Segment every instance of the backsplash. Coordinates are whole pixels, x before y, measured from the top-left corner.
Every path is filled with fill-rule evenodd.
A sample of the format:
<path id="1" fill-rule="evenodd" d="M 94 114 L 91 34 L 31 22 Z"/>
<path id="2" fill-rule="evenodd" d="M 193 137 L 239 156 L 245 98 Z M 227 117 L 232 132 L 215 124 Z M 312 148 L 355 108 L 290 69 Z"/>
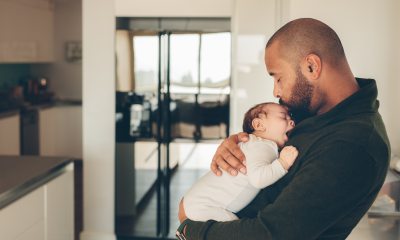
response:
<path id="1" fill-rule="evenodd" d="M 30 75 L 30 65 L 28 64 L 0 64 L 0 92 L 2 91 L 6 91 L 12 87 L 17 85 L 21 79 Z"/>

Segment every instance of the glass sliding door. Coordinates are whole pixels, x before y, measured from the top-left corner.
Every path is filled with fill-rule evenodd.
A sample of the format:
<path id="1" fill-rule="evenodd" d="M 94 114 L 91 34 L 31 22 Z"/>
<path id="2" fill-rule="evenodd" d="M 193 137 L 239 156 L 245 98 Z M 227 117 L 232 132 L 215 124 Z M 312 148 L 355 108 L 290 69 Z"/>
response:
<path id="1" fill-rule="evenodd" d="M 177 117 L 173 123 L 172 129 L 172 136 L 176 138 L 184 138 L 199 141 L 206 139 L 217 139 L 224 138 L 228 135 L 229 127 L 229 107 L 231 60 L 231 35 L 229 32 L 217 33 L 210 33 L 198 32 L 200 33 L 181 34 L 171 34 L 171 96 L 173 101 L 177 106 Z"/>
<path id="2" fill-rule="evenodd" d="M 228 136 L 231 59 L 231 36 L 229 32 L 142 30 L 120 29 L 116 35 L 116 76 L 117 80 L 116 107 L 116 171 L 115 226 L 117 239 L 136 239 L 140 238 L 159 239 L 174 238 L 174 231 L 179 225 L 177 214 L 179 200 L 187 189 L 199 176 L 191 176 L 189 182 L 182 183 L 179 179 L 186 174 L 178 174 L 181 169 L 180 164 L 187 161 L 189 156 L 195 151 L 195 147 L 188 149 L 187 145 L 210 140 L 219 140 Z"/>
<path id="3" fill-rule="evenodd" d="M 118 89 L 116 96 L 116 194 L 115 208 L 116 212 L 115 222 L 116 236 L 121 237 L 130 237 L 134 236 L 151 237 L 159 237 L 159 205 L 157 197 L 154 197 L 159 187 L 159 157 L 160 147 L 158 106 L 159 86 L 159 37 L 157 33 L 136 34 L 130 31 L 122 34 L 117 31 L 117 38 L 119 35 L 122 39 L 116 39 L 116 49 L 121 48 L 122 52 L 117 52 L 116 60 L 117 78 L 117 86 L 129 86 L 128 88 Z M 122 48 L 118 45 L 126 45 L 126 41 L 130 43 L 129 48 Z"/>
<path id="4" fill-rule="evenodd" d="M 131 65 L 133 72 L 132 76 L 125 76 L 122 71 L 117 73 L 117 81 L 130 81 L 131 89 L 117 92 L 116 122 L 117 126 L 116 139 L 116 208 L 115 229 L 118 237 L 139 237 L 164 238 L 168 235 L 170 226 L 169 219 L 170 214 L 169 189 L 169 183 L 171 168 L 170 155 L 175 155 L 174 148 L 170 149 L 171 136 L 170 119 L 174 110 L 171 106 L 170 99 L 170 48 L 169 44 L 170 34 L 166 32 L 152 33 L 154 34 L 130 32 L 127 36 L 131 37 L 131 63 L 123 65 Z M 128 86 L 129 84 L 119 82 L 120 85 Z M 117 66 L 120 58 L 117 56 Z"/>
<path id="5" fill-rule="evenodd" d="M 230 87 L 231 65 L 231 34 L 228 32 L 223 32 L 221 33 L 205 33 L 201 34 L 201 55 L 199 93 L 198 99 L 199 109 L 199 113 L 201 117 L 201 126 L 200 128 L 202 139 L 215 139 L 224 138 L 229 135 L 229 123 Z"/>

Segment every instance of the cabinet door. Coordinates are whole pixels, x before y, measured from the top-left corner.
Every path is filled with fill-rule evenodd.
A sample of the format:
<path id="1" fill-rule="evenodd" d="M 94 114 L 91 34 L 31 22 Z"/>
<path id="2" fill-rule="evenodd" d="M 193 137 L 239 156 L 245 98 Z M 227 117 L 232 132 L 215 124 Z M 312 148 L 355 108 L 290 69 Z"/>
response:
<path id="1" fill-rule="evenodd" d="M 66 172 L 51 181 L 45 185 L 31 192 L 0 210 L 0 240 L 41 240 L 45 239 L 52 240 L 74 240 L 74 184 L 73 166 L 71 163 Z"/>
<path id="2" fill-rule="evenodd" d="M 53 37 L 54 19 L 54 11 L 53 0 L 19 0 L 17 1 L 0 1 L 0 14 L 1 18 L 0 23 L 0 63 L 15 63 L 48 62 L 53 61 L 53 47 L 54 41 Z"/>
<path id="3" fill-rule="evenodd" d="M 44 206 L 45 201 L 44 194 L 44 187 L 40 187 L 42 188 L 37 189 L 25 196 L 11 204 L 0 210 L 0 239 L 5 239 L 9 240 L 16 239 L 29 239 L 25 237 L 28 231 L 31 235 L 30 240 L 44 240 L 44 211 L 45 213 Z"/>
<path id="4" fill-rule="evenodd" d="M 40 131 L 39 135 L 40 143 L 40 156 L 69 156 L 77 158 L 82 158 L 82 106 L 61 106 L 41 110 L 39 113 L 39 127 Z"/>
<path id="5" fill-rule="evenodd" d="M 71 168 L 68 171 L 50 182 L 45 186 L 46 194 L 47 198 L 46 221 L 46 235 L 49 240 L 53 239 L 62 240 L 74 240 L 74 195 L 73 176 L 73 172 Z"/>
<path id="6" fill-rule="evenodd" d="M 18 113 L 17 115 L 9 117 L 4 118 L 0 118 L 0 155 L 19 155 L 20 153 L 20 117 Z"/>
<path id="7" fill-rule="evenodd" d="M 15 240 L 42 240 L 46 239 L 45 237 L 44 228 L 45 230 L 45 225 L 44 220 L 42 220 L 36 223 L 31 227 L 16 238 Z"/>

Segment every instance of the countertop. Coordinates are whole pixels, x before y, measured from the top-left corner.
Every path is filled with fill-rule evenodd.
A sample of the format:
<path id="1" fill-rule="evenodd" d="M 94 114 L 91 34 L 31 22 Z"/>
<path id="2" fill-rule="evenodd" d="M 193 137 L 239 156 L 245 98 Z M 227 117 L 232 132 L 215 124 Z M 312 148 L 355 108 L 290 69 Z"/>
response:
<path id="1" fill-rule="evenodd" d="M 31 110 L 35 110 L 35 109 L 39 110 L 54 107 L 60 107 L 67 106 L 65 107 L 72 106 L 82 106 L 82 102 L 81 100 L 69 99 L 57 99 L 49 102 L 45 102 L 37 104 L 24 103 L 19 106 L 15 106 L 3 109 L 0 109 L 0 119 L 10 117 L 15 115 L 20 114 L 21 111 Z"/>
<path id="2" fill-rule="evenodd" d="M 353 230 L 347 240 L 400 240 L 400 213 L 396 209 L 396 203 L 399 204 L 400 198 L 400 190 L 399 186 L 400 182 L 400 175 L 392 170 L 389 170 L 384 184 L 376 200 L 368 212 L 361 220 L 357 226 Z"/>
<path id="3" fill-rule="evenodd" d="M 67 99 L 60 100 L 58 99 L 50 102 L 46 102 L 38 104 L 29 104 L 25 106 L 25 108 L 30 109 L 41 109 L 53 107 L 66 106 L 80 106 L 82 105 L 82 101 L 80 100 L 65 100 Z"/>
<path id="4" fill-rule="evenodd" d="M 15 115 L 18 115 L 20 112 L 19 108 L 15 108 L 17 109 L 11 109 L 0 111 L 0 119 L 3 118 L 11 117 Z"/>
<path id="5" fill-rule="evenodd" d="M 68 164 L 73 162 L 73 159 L 65 157 L 51 157 L 29 156 L 0 156 L 0 209 L 4 207 L 33 190 L 41 186 L 47 182 L 63 173 L 65 171 Z"/>

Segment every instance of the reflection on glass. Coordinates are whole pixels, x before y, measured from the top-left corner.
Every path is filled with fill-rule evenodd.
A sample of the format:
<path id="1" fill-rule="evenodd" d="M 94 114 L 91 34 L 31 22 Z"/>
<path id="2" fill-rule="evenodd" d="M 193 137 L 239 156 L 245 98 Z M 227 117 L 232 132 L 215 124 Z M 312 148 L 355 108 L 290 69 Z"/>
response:
<path id="1" fill-rule="evenodd" d="M 173 93 L 198 93 L 198 81 L 199 42 L 199 34 L 172 34 L 170 40 L 170 52 L 171 50 L 170 59 L 170 76 L 171 86 L 170 91 Z"/>
<path id="2" fill-rule="evenodd" d="M 201 45 L 201 58 L 200 71 L 201 93 L 229 93 L 229 84 L 231 68 L 231 33 L 212 33 L 210 34 L 202 34 Z"/>
<path id="3" fill-rule="evenodd" d="M 135 36 L 133 39 L 134 58 L 135 88 L 135 92 L 140 93 L 152 91 L 157 91 L 158 75 L 158 36 Z"/>

